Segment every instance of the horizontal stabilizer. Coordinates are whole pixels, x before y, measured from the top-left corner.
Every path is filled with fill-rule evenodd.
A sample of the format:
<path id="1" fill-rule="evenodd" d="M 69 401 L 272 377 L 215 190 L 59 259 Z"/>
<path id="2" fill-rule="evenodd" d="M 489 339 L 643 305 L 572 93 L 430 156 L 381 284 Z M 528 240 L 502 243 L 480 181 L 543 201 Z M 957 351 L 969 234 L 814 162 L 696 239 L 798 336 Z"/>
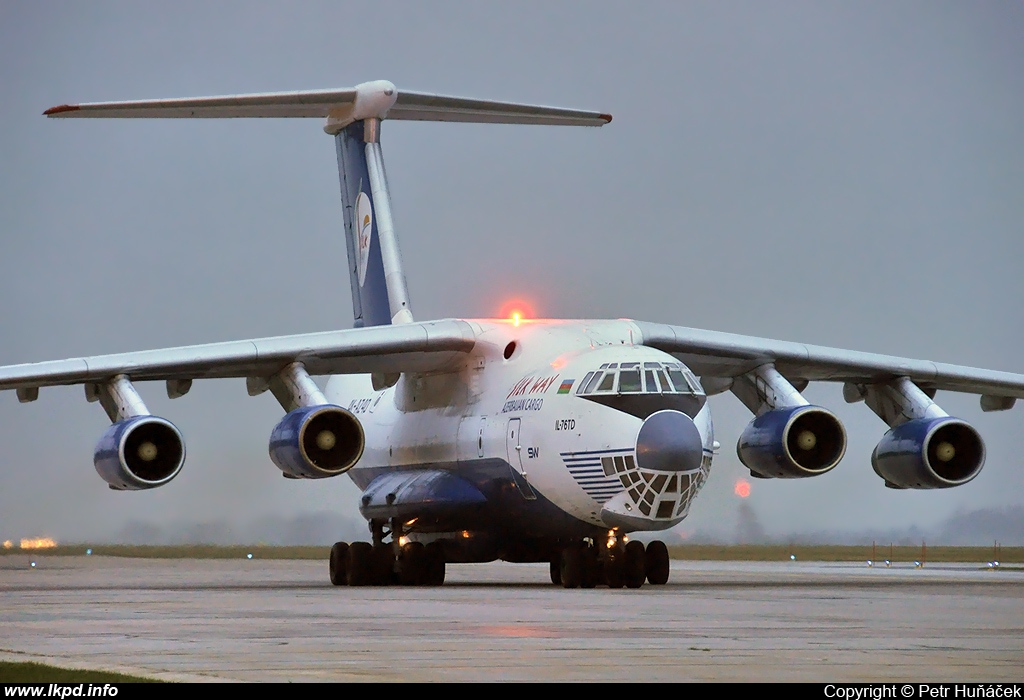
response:
<path id="1" fill-rule="evenodd" d="M 611 115 L 594 112 L 515 103 L 472 99 L 398 90 L 389 81 L 373 81 L 345 89 L 132 101 L 86 103 L 74 105 L 62 105 L 46 110 L 44 116 L 59 118 L 270 118 L 321 117 L 340 124 L 370 118 L 428 121 L 586 126 L 601 126 L 611 121 Z"/>

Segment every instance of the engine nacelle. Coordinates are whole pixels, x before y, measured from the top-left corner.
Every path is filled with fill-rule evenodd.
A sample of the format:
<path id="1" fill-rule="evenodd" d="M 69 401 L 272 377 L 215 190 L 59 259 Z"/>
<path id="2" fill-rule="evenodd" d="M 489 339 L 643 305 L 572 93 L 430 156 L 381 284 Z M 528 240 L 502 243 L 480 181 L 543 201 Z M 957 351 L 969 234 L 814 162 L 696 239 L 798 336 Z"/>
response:
<path id="1" fill-rule="evenodd" d="M 365 443 L 364 432 L 358 420 L 353 414 L 337 405 L 326 404 L 322 405 L 301 407 L 290 412 L 280 421 L 271 434 L 269 449 L 271 459 L 287 476 L 295 478 L 325 478 L 339 475 L 353 467 L 362 455 Z"/>
<path id="2" fill-rule="evenodd" d="M 94 451 L 94 466 L 101 477 L 115 490 L 144 490 L 164 485 L 173 479 L 181 470 L 185 457 L 185 450 L 182 436 L 175 426 L 165 419 L 149 415 L 133 417 L 113 424 L 100 439 Z"/>
<path id="3" fill-rule="evenodd" d="M 985 448 L 981 437 L 971 425 L 957 418 L 943 417 L 915 419 L 904 423 L 888 431 L 872 453 L 872 467 L 892 487 L 918 489 L 947 488 L 962 485 L 974 479 L 981 471 L 985 458 Z"/>
<path id="4" fill-rule="evenodd" d="M 820 475 L 834 468 L 845 454 L 846 444 L 845 430 L 840 422 L 831 412 L 818 406 L 804 405 L 773 410 L 756 417 L 744 430 L 737 444 L 737 453 L 741 462 L 755 474 L 768 478 L 800 478 Z"/>

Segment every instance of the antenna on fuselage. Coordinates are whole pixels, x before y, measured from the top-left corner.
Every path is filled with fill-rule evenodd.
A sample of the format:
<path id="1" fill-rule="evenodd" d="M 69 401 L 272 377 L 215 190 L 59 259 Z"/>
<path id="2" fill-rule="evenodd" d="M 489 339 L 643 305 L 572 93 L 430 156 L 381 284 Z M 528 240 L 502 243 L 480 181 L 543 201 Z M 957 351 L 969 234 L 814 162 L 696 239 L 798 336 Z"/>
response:
<path id="1" fill-rule="evenodd" d="M 91 103 L 53 107 L 43 114 L 58 118 L 274 118 L 317 117 L 326 119 L 323 131 L 335 137 L 343 206 L 354 317 L 356 327 L 412 322 L 413 317 L 391 213 L 391 202 L 380 144 L 381 121 L 388 120 L 581 126 L 602 126 L 613 119 L 609 114 L 506 102 L 470 99 L 397 90 L 390 81 L 378 80 L 346 89 L 120 102 Z"/>

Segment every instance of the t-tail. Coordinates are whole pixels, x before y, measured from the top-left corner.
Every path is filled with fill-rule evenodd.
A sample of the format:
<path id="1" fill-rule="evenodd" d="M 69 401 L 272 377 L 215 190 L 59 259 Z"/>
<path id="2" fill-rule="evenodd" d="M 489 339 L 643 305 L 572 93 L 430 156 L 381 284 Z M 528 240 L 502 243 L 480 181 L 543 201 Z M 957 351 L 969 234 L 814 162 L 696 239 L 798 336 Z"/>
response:
<path id="1" fill-rule="evenodd" d="M 478 100 L 398 90 L 391 82 L 381 80 L 364 83 L 348 89 L 65 105 L 46 110 L 48 117 L 169 118 L 242 118 L 317 117 L 325 119 L 324 131 L 335 137 L 341 188 L 355 326 L 374 326 L 412 322 L 413 317 L 392 216 L 390 196 L 380 143 L 381 121 L 392 120 L 587 126 L 602 126 L 612 120 L 608 114 L 505 102 Z"/>

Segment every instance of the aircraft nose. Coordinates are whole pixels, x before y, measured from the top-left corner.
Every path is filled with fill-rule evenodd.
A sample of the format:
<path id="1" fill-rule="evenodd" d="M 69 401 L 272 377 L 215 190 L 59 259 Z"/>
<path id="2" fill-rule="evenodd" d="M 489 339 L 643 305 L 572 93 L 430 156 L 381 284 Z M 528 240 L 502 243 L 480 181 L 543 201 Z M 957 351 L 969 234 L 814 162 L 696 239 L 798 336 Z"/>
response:
<path id="1" fill-rule="evenodd" d="M 701 436 L 692 419 L 684 413 L 673 410 L 661 410 L 646 418 L 639 431 L 636 446 L 637 461 L 640 467 L 647 470 L 671 472 L 683 472 L 695 470 L 700 467 L 703 453 L 703 448 Z"/>

